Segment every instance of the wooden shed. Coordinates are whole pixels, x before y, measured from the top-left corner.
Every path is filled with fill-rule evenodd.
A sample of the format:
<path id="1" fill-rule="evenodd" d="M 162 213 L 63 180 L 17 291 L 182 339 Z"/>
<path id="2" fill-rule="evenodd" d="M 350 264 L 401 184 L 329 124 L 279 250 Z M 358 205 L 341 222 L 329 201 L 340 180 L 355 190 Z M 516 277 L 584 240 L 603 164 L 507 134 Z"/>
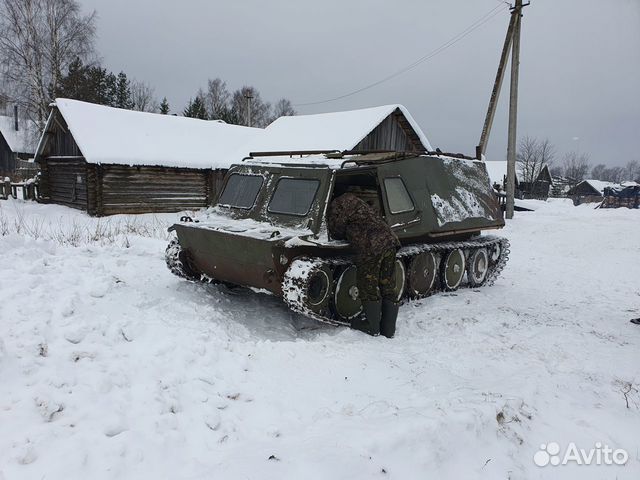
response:
<path id="1" fill-rule="evenodd" d="M 0 175 L 5 176 L 9 176 L 14 173 L 20 160 L 27 160 L 33 158 L 34 153 L 34 149 L 31 142 L 33 135 L 32 129 L 22 125 L 17 117 L 17 107 L 14 111 L 14 116 L 0 116 Z"/>
<path id="2" fill-rule="evenodd" d="M 568 194 L 573 201 L 574 205 L 577 206 L 584 203 L 591 203 L 600 202 L 604 199 L 603 195 L 605 188 L 614 186 L 614 183 L 597 180 L 583 180 L 569 190 Z"/>
<path id="3" fill-rule="evenodd" d="M 263 130 L 189 118 L 131 111 L 66 99 L 56 99 L 36 152 L 36 160 L 41 168 L 39 201 L 61 204 L 85 210 L 92 215 L 99 216 L 123 213 L 171 212 L 205 207 L 214 203 L 227 167 L 238 159 L 237 149 Z"/>

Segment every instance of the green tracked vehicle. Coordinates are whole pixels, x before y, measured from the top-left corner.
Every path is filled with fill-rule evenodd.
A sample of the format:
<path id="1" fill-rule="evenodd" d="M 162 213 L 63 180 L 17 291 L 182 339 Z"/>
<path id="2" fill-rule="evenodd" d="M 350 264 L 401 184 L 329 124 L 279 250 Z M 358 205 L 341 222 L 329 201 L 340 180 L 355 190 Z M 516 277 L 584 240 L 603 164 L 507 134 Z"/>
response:
<path id="1" fill-rule="evenodd" d="M 504 220 L 483 162 L 444 154 L 384 152 L 357 154 L 330 152 L 275 152 L 255 154 L 229 169 L 217 204 L 195 219 L 184 217 L 169 229 L 177 234 L 166 249 L 166 263 L 173 273 L 193 281 L 217 282 L 248 287 L 280 296 L 292 310 L 324 322 L 348 325 L 362 310 L 356 283 L 356 270 L 349 244 L 329 237 L 326 222 L 327 207 L 333 198 L 347 192 L 354 193 L 376 209 L 397 235 L 403 245 L 397 254 L 395 275 L 398 301 L 422 298 L 437 292 L 492 284 L 506 263 L 509 250 L 508 240 L 497 236 L 481 235 L 481 231 L 503 228 Z"/>

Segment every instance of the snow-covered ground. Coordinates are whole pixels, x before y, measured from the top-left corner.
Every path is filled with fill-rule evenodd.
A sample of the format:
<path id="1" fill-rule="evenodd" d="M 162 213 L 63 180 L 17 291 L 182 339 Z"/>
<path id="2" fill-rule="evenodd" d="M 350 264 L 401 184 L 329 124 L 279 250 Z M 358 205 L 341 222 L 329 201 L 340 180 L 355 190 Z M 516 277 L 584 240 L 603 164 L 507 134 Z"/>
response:
<path id="1" fill-rule="evenodd" d="M 396 339 L 374 338 L 347 329 L 324 326 L 289 313 L 278 298 L 190 283 L 170 275 L 164 264 L 165 228 L 177 215 L 119 217 L 97 220 L 71 209 L 15 201 L 0 202 L 0 479 L 190 479 L 213 478 L 236 479 L 427 479 L 640 478 L 640 327 L 628 321 L 640 315 L 640 210 L 595 210 L 590 206 L 573 207 L 569 201 L 538 202 L 536 212 L 519 213 L 503 232 L 512 241 L 511 260 L 494 287 L 438 295 L 401 307 Z M 536 466 L 532 457 L 549 442 L 590 450 L 598 443 L 629 452 L 627 465 Z"/>

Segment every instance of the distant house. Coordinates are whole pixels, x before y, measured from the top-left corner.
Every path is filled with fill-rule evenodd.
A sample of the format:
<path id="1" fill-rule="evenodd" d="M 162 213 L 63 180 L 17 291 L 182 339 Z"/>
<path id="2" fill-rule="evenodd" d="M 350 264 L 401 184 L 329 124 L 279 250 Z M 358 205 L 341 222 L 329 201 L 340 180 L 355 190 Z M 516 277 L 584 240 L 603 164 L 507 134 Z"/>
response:
<path id="1" fill-rule="evenodd" d="M 23 127 L 18 119 L 16 107 L 13 117 L 7 116 L 0 116 L 0 175 L 4 176 L 13 174 L 18 166 L 20 160 L 28 160 L 34 157 L 34 149 L 32 145 L 32 129 Z"/>
<path id="2" fill-rule="evenodd" d="M 583 180 L 569 190 L 568 194 L 576 206 L 585 203 L 602 202 L 605 188 L 615 186 L 614 183 L 597 180 Z"/>
<path id="3" fill-rule="evenodd" d="M 519 185 L 518 189 L 520 194 L 520 198 L 546 200 L 549 196 L 553 183 L 553 178 L 550 172 L 548 165 L 544 164 L 534 181 L 524 181 L 524 178 L 520 174 L 518 175 Z"/>
<path id="4" fill-rule="evenodd" d="M 40 201 L 61 204 L 85 210 L 96 216 L 124 213 L 173 212 L 204 207 L 213 203 L 231 159 L 237 160 L 236 151 L 263 130 L 198 119 L 125 110 L 66 99 L 56 99 L 37 149 L 35 159 L 41 169 L 39 192 Z"/>
<path id="5" fill-rule="evenodd" d="M 265 128 L 263 135 L 256 136 L 252 142 L 245 146 L 249 151 L 257 153 L 264 152 L 319 151 L 333 150 L 344 151 L 377 151 L 381 150 L 402 151 L 431 151 L 432 147 L 424 133 L 405 107 L 401 105 L 390 105 L 356 110 L 308 115 L 286 116 L 277 119 Z"/>
<path id="6" fill-rule="evenodd" d="M 602 208 L 620 208 L 622 207 L 640 209 L 640 184 L 633 182 L 624 182 L 619 185 L 606 187 L 603 193 L 603 197 Z"/>
<path id="7" fill-rule="evenodd" d="M 547 165 L 544 165 L 533 182 L 525 182 L 521 171 L 516 168 L 515 189 L 515 197 L 521 199 L 538 199 L 545 200 L 550 196 L 551 190 L 554 184 L 554 180 Z M 503 192 L 506 190 L 507 168 L 507 160 L 503 161 L 486 161 L 485 164 L 491 181 L 494 188 L 499 192 Z"/>

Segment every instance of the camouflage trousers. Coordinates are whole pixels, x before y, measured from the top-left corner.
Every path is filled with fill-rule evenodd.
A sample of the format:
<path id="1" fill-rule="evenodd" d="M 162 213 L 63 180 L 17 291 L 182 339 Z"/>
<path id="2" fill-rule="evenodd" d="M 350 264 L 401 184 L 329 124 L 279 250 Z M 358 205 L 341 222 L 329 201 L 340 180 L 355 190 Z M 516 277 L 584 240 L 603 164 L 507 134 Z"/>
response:
<path id="1" fill-rule="evenodd" d="M 383 252 L 381 255 L 368 257 L 359 257 L 356 263 L 357 273 L 357 283 L 359 294 L 359 298 L 363 301 L 379 301 L 381 297 L 395 301 L 395 279 L 394 272 L 396 256 L 396 249 L 392 248 Z"/>

